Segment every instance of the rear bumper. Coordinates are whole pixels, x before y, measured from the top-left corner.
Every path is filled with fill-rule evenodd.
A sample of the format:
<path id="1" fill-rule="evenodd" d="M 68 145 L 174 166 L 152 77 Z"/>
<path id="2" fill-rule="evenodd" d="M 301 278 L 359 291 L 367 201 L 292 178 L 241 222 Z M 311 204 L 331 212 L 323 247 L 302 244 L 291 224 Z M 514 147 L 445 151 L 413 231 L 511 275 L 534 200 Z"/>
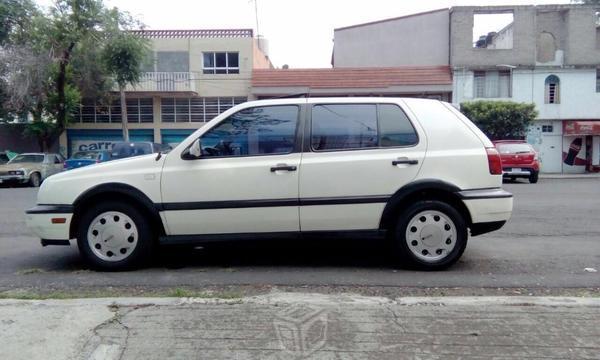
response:
<path id="1" fill-rule="evenodd" d="M 39 205 L 26 211 L 26 224 L 29 229 L 42 239 L 49 240 L 69 240 L 70 226 L 73 214 L 72 211 L 72 207 L 68 205 Z M 58 221 L 53 221 L 53 219 L 61 219 Z"/>
<path id="2" fill-rule="evenodd" d="M 506 177 L 528 177 L 532 175 L 533 174 L 539 172 L 536 169 L 528 167 L 507 167 L 503 168 L 503 176 Z"/>
<path id="3" fill-rule="evenodd" d="M 498 188 L 490 189 L 470 190 L 458 192 L 459 197 L 460 197 L 469 211 L 472 220 L 471 231 L 473 236 L 496 230 L 502 227 L 506 221 L 510 219 L 512 213 L 513 203 L 513 195 L 505 190 Z"/>

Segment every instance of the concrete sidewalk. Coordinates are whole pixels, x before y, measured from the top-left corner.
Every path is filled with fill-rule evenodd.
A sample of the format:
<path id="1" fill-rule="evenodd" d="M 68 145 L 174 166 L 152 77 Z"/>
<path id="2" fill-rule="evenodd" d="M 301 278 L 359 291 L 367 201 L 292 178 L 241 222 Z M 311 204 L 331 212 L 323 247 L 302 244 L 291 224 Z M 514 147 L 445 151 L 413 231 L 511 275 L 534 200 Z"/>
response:
<path id="1" fill-rule="evenodd" d="M 558 173 L 540 173 L 539 176 L 540 179 L 600 179 L 600 173 L 586 173 L 580 174 Z"/>
<path id="2" fill-rule="evenodd" d="M 29 301 L 11 300 L 0 301 L 0 359 L 306 359 L 392 359 L 417 358 L 436 359 L 475 358 L 479 359 L 502 358 L 599 359 L 600 351 L 600 298 L 488 297 L 401 298 L 394 300 L 372 297 L 291 293 L 274 293 L 269 295 L 229 300 L 156 298 L 133 298 Z"/>

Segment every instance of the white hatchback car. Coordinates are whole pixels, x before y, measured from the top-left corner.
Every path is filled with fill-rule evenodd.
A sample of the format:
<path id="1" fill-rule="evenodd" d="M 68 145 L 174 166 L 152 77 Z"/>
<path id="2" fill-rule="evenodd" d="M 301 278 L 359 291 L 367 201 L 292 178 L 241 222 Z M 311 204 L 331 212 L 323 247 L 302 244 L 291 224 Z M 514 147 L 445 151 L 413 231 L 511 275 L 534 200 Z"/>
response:
<path id="1" fill-rule="evenodd" d="M 167 154 L 156 154 L 103 163 L 55 175 L 45 181 L 39 191 L 37 206 L 27 211 L 27 225 L 41 238 L 43 245 L 68 245 L 70 239 L 76 239 L 82 256 L 94 267 L 100 269 L 121 269 L 139 265 L 160 245 L 195 245 L 209 241 L 258 238 L 296 238 L 309 236 L 336 237 L 387 237 L 399 262 L 431 270 L 446 268 L 460 259 L 467 243 L 468 229 L 473 236 L 499 229 L 511 216 L 513 195 L 501 189 L 502 169 L 499 155 L 492 143 L 475 125 L 449 104 L 435 100 L 387 98 L 309 98 L 254 101 L 236 106 L 209 122 Z"/>

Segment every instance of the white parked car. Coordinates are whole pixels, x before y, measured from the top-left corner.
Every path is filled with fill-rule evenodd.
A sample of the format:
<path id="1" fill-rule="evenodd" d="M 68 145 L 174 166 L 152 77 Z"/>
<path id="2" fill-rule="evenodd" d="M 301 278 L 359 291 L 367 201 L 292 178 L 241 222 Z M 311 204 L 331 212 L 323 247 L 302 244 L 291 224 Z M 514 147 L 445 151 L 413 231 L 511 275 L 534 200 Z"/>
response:
<path id="1" fill-rule="evenodd" d="M 294 238 L 310 236 L 337 237 L 387 237 L 399 262 L 430 270 L 446 268 L 460 259 L 467 243 L 468 231 L 473 236 L 499 229 L 511 216 L 513 196 L 502 189 L 502 169 L 499 155 L 490 140 L 470 121 L 449 104 L 435 100 L 387 98 L 310 98 L 268 100 L 248 102 L 230 109 L 201 128 L 166 155 L 156 154 L 108 162 L 55 175 L 45 181 L 39 191 L 36 207 L 27 211 L 27 225 L 41 238 L 43 245 L 68 245 L 70 239 L 76 239 L 82 256 L 94 267 L 100 269 L 122 269 L 141 264 L 158 245 L 183 244 L 195 245 L 209 241 L 254 238 Z"/>

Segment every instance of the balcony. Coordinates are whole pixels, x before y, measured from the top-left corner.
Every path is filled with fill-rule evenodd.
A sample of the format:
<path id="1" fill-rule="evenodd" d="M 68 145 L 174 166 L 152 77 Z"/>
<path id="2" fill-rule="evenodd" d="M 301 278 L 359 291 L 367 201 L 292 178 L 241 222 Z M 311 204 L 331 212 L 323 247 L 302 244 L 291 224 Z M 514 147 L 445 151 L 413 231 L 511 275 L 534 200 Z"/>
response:
<path id="1" fill-rule="evenodd" d="M 196 93 L 195 78 L 194 73 L 188 72 L 146 72 L 142 74 L 139 83 L 133 86 L 129 85 L 125 88 L 127 92 L 181 92 Z"/>

